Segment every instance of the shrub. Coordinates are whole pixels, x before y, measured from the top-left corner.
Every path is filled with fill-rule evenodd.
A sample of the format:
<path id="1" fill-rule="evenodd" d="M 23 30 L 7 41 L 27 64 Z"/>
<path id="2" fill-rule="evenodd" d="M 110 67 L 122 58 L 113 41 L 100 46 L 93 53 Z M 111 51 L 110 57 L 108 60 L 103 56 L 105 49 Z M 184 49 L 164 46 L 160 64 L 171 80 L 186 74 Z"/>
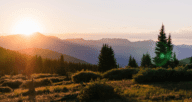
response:
<path id="1" fill-rule="evenodd" d="M 69 90 L 65 87 L 63 87 L 62 92 L 68 92 Z"/>
<path id="2" fill-rule="evenodd" d="M 50 93 L 50 91 L 48 87 L 47 87 L 42 91 L 45 93 Z"/>
<path id="3" fill-rule="evenodd" d="M 21 74 L 17 74 L 19 75 L 15 75 L 10 78 L 14 79 L 18 79 L 27 80 L 26 76 L 25 76 Z"/>
<path id="4" fill-rule="evenodd" d="M 186 64 L 185 67 L 187 69 L 192 69 L 192 64 Z"/>
<path id="5" fill-rule="evenodd" d="M 118 69 L 113 69 L 108 71 L 104 73 L 103 74 L 103 78 L 106 78 L 110 80 L 117 80 L 128 79 L 132 79 L 132 75 L 138 73 L 139 69 L 137 68 L 120 68 Z"/>
<path id="6" fill-rule="evenodd" d="M 43 78 L 52 77 L 58 77 L 58 74 L 32 74 L 31 77 L 35 79 Z"/>
<path id="7" fill-rule="evenodd" d="M 58 77 L 50 77 L 49 79 L 54 83 L 63 81 Z"/>
<path id="8" fill-rule="evenodd" d="M 113 87 L 106 84 L 98 83 L 99 82 L 95 83 L 97 82 L 93 83 L 92 83 L 87 86 L 81 90 L 78 96 L 77 97 L 79 100 L 84 102 L 85 101 L 89 101 L 93 99 L 94 100 L 102 100 L 114 98 L 120 98 L 121 96 L 115 92 Z"/>
<path id="9" fill-rule="evenodd" d="M 98 78 L 99 78 L 103 77 L 98 73 L 90 71 L 80 71 L 82 72 L 78 72 L 72 75 L 72 81 L 76 83 L 85 82 L 89 82 L 92 78 L 94 80 Z"/>
<path id="10" fill-rule="evenodd" d="M 137 74 L 133 75 L 134 80 L 139 83 L 152 82 L 159 82 L 170 81 L 174 82 L 185 81 L 191 81 L 190 77 L 192 76 L 192 70 L 187 70 L 186 68 L 182 67 L 178 67 L 174 69 L 166 69 L 162 68 L 152 69 L 141 69 Z"/>
<path id="11" fill-rule="evenodd" d="M 34 82 L 34 87 L 39 87 L 52 85 L 52 81 L 50 79 L 44 78 L 40 78 L 42 79 L 37 79 L 33 80 Z M 19 87 L 25 88 L 29 88 L 32 83 L 32 81 L 31 80 L 27 80 Z"/>
<path id="12" fill-rule="evenodd" d="M 8 87 L 0 87 L 0 92 L 4 93 L 8 92 L 12 92 L 13 91 L 10 87 L 6 86 Z"/>
<path id="13" fill-rule="evenodd" d="M 8 81 L 4 81 L 2 84 L 2 86 L 8 86 L 13 89 L 19 88 L 19 86 L 24 82 L 20 80 L 16 80 L 12 81 L 10 80 Z"/>
<path id="14" fill-rule="evenodd" d="M 62 90 L 63 89 L 59 87 L 55 87 L 54 90 L 54 92 L 61 92 Z"/>

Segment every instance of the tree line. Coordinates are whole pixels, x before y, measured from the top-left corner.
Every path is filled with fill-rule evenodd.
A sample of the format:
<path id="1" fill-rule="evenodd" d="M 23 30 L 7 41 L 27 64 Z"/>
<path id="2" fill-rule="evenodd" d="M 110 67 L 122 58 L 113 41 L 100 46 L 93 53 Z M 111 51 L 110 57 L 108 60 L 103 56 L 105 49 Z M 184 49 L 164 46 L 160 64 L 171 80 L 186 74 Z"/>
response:
<path id="1" fill-rule="evenodd" d="M 118 65 L 114 56 L 114 52 L 111 46 L 106 45 L 108 44 L 103 44 L 103 46 L 100 51 L 100 55 L 98 57 L 99 61 L 97 65 L 89 64 L 85 64 L 69 62 L 65 61 L 63 55 L 61 55 L 59 59 L 44 59 L 40 56 L 30 56 L 25 54 L 21 54 L 18 52 L 5 49 L 1 47 L 0 50 L 0 55 L 1 53 L 0 60 L 0 74 L 17 74 L 22 73 L 22 74 L 43 73 L 49 73 L 54 74 L 54 73 L 62 75 L 68 75 L 68 73 L 75 73 L 76 71 L 80 71 L 83 69 L 85 70 L 98 71 L 102 73 L 114 68 L 119 68 L 119 63 Z M 164 31 L 164 26 L 162 23 L 162 27 L 158 36 L 158 42 L 156 43 L 156 47 L 155 51 L 156 55 L 153 59 L 154 64 L 152 64 L 152 60 L 148 52 L 142 56 L 141 61 L 141 67 L 155 68 L 158 67 L 169 68 L 169 67 L 173 68 L 179 65 L 179 61 L 176 57 L 176 54 L 172 52 L 173 48 L 173 46 L 171 41 L 171 37 L 170 33 L 169 36 L 168 40 Z M 138 65 L 135 60 L 134 57 L 130 56 L 129 59 L 128 66 L 136 68 Z M 191 64 L 192 62 L 192 56 L 191 58 Z"/>
<path id="2" fill-rule="evenodd" d="M 173 51 L 173 46 L 171 41 L 171 37 L 170 33 L 168 38 L 167 40 L 166 35 L 164 30 L 164 26 L 162 23 L 162 29 L 161 27 L 160 34 L 158 36 L 158 42 L 157 40 L 155 51 L 156 55 L 153 59 L 154 64 L 152 64 L 152 61 L 150 55 L 149 56 L 148 52 L 142 56 L 141 61 L 141 66 L 139 67 L 150 68 L 162 67 L 165 68 L 173 68 L 178 66 L 179 62 L 179 61 L 176 57 L 175 51 L 173 55 L 172 49 Z M 116 61 L 114 57 L 114 54 L 111 47 L 109 49 L 108 45 L 104 44 L 102 48 L 99 57 L 99 70 L 103 72 L 113 68 L 117 68 Z M 128 64 L 127 66 L 135 68 L 139 66 L 138 65 L 135 60 L 133 56 L 133 59 L 131 55 L 130 55 Z M 190 62 L 192 63 L 192 56 Z M 108 52 L 106 51 L 108 48 Z"/>

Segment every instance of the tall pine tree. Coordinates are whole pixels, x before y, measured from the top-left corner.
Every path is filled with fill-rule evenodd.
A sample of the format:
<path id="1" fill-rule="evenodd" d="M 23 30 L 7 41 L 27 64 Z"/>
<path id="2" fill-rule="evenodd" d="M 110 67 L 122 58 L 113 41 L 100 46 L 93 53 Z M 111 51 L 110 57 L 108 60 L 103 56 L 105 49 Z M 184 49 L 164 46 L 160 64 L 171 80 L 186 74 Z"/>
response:
<path id="1" fill-rule="evenodd" d="M 134 56 L 133 59 L 131 55 L 130 54 L 128 66 L 136 68 L 134 67 L 138 67 L 138 63 L 137 65 L 135 58 L 134 60 Z"/>
<path id="2" fill-rule="evenodd" d="M 138 63 L 137 65 L 135 58 L 134 60 L 134 56 L 131 63 L 132 63 L 132 66 L 130 66 L 135 68 L 138 67 Z"/>
<path id="3" fill-rule="evenodd" d="M 145 54 L 143 54 L 141 61 L 141 67 L 145 67 L 146 62 L 145 58 Z"/>
<path id="4" fill-rule="evenodd" d="M 171 35 L 169 33 L 169 38 L 167 40 L 167 56 L 168 60 L 166 64 L 166 66 L 173 66 L 171 64 L 173 61 L 173 59 L 171 55 L 172 55 L 173 46 L 171 40 Z"/>
<path id="5" fill-rule="evenodd" d="M 167 49 L 168 48 L 167 44 L 168 46 L 166 36 L 164 29 L 164 25 L 162 23 L 162 27 L 160 31 L 160 35 L 158 35 L 158 42 L 156 44 L 156 50 L 155 48 L 156 57 L 153 58 L 153 60 L 155 64 L 158 68 L 160 66 L 166 68 L 167 68 L 167 62 L 170 60 L 169 57 L 170 56 Z"/>
<path id="6" fill-rule="evenodd" d="M 107 44 L 103 44 L 103 48 L 102 46 L 100 53 L 101 52 L 98 58 L 99 59 L 98 66 L 98 71 L 103 72 L 104 72 L 111 69 L 116 68 L 117 68 L 116 59 L 114 57 L 114 53 L 111 47 L 110 46 L 109 48 Z"/>
<path id="7" fill-rule="evenodd" d="M 64 64 L 64 57 L 65 56 L 61 55 L 59 61 L 59 68 L 58 73 L 61 75 L 66 75 L 66 70 Z"/>
<path id="8" fill-rule="evenodd" d="M 132 67 L 133 66 L 132 63 L 132 58 L 130 54 L 128 66 Z"/>

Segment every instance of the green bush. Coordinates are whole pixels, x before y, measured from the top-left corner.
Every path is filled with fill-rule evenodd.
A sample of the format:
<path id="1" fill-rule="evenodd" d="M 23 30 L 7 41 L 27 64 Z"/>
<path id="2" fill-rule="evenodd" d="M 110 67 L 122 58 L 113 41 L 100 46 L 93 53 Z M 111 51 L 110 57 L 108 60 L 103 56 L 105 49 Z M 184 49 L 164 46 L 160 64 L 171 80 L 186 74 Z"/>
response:
<path id="1" fill-rule="evenodd" d="M 138 73 L 139 69 L 137 68 L 120 68 L 118 69 L 113 69 L 108 71 L 104 73 L 103 74 L 103 78 L 105 78 L 111 80 L 117 80 L 128 79 L 132 79 L 132 75 Z"/>
<path id="2" fill-rule="evenodd" d="M 5 87 L 0 87 L 0 92 L 5 93 L 14 91 L 9 87 L 7 86 Z"/>
<path id="3" fill-rule="evenodd" d="M 42 91 L 45 93 L 50 93 L 50 91 L 48 87 L 47 87 Z"/>
<path id="4" fill-rule="evenodd" d="M 187 68 L 183 67 L 178 67 L 174 69 L 168 69 L 162 68 L 152 69 L 146 68 L 148 69 L 141 69 L 137 74 L 133 75 L 134 80 L 139 83 L 154 82 L 159 82 L 170 81 L 174 82 L 185 81 L 192 81 L 190 77 L 192 76 L 192 70 L 187 70 Z"/>
<path id="5" fill-rule="evenodd" d="M 65 87 L 63 87 L 62 92 L 68 92 L 69 90 Z"/>
<path id="6" fill-rule="evenodd" d="M 187 69 L 192 69 L 192 64 L 186 64 L 184 67 Z"/>
<path id="7" fill-rule="evenodd" d="M 32 74 L 31 77 L 35 79 L 43 78 L 54 77 L 58 77 L 60 75 L 56 74 Z"/>
<path id="8" fill-rule="evenodd" d="M 57 88 L 54 88 L 54 92 L 61 92 L 62 90 L 63 89 L 59 87 L 55 87 Z"/>
<path id="9" fill-rule="evenodd" d="M 106 84 L 98 83 L 99 82 L 95 82 L 93 83 L 92 83 L 88 85 L 82 89 L 77 97 L 80 101 L 80 102 L 83 101 L 81 102 L 87 101 L 87 102 L 91 100 L 102 100 L 114 98 L 121 98 L 121 96 L 115 92 L 113 87 Z"/>
<path id="10" fill-rule="evenodd" d="M 4 81 L 2 84 L 2 86 L 8 86 L 13 89 L 19 88 L 19 86 L 24 82 L 20 80 L 7 80 L 9 81 Z"/>
<path id="11" fill-rule="evenodd" d="M 50 79 L 44 78 L 40 78 L 42 79 L 36 79 L 32 80 L 34 81 L 34 87 L 38 87 L 47 86 L 53 85 L 52 81 Z M 20 87 L 25 88 L 29 88 L 32 83 L 32 81 L 30 80 L 25 80 L 27 81 L 23 82 L 23 85 L 22 83 Z"/>
<path id="12" fill-rule="evenodd" d="M 82 71 L 78 72 L 72 75 L 72 81 L 76 83 L 85 82 L 89 82 L 92 78 L 94 80 L 98 78 L 102 78 L 103 77 L 99 74 L 101 73 L 98 73 L 90 71 Z"/>
<path id="13" fill-rule="evenodd" d="M 61 78 L 57 77 L 51 77 L 49 78 L 53 83 L 60 82 L 62 81 Z"/>

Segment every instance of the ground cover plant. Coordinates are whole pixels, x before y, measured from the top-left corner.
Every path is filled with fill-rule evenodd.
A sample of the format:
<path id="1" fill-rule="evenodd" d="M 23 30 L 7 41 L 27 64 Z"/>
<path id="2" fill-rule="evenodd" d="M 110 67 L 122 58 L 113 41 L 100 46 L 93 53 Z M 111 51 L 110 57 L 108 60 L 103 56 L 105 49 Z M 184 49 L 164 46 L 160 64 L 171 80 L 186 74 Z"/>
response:
<path id="1" fill-rule="evenodd" d="M 119 68 L 117 69 L 113 69 L 108 71 L 104 73 L 103 72 L 102 78 L 106 78 L 110 80 L 117 80 L 128 79 L 132 79 L 132 75 L 138 73 L 139 69 L 140 68 Z"/>
<path id="2" fill-rule="evenodd" d="M 76 83 L 85 82 L 89 82 L 92 78 L 94 80 L 98 78 L 102 78 L 102 75 L 100 73 L 91 71 L 87 71 L 81 70 L 83 71 L 80 71 L 76 73 L 71 76 L 72 77 L 72 81 Z"/>
<path id="3" fill-rule="evenodd" d="M 92 102 L 137 102 L 168 101 L 168 102 L 191 101 L 192 91 L 192 81 L 178 82 L 165 81 L 142 83 L 138 82 L 133 79 L 110 80 L 107 78 L 98 78 L 94 80 L 93 79 L 91 80 L 79 83 L 75 83 L 71 80 L 67 81 L 64 80 L 60 82 L 54 81 L 52 82 L 49 78 L 53 77 L 48 75 L 47 76 L 49 77 L 37 78 L 39 79 L 34 79 L 34 82 L 44 82 L 44 84 L 43 85 L 39 84 L 38 85 L 35 89 L 36 92 L 34 97 L 37 102 L 40 101 L 52 102 L 57 101 L 64 101 L 79 102 L 85 100 Z M 28 93 L 28 88 L 15 88 L 13 91 L 11 87 L 5 86 L 1 86 L 0 89 L 0 101 L 3 102 L 19 102 L 30 101 L 32 96 L 31 97 L 29 91 Z M 138 69 L 138 73 L 134 75 L 136 75 L 142 72 L 143 76 L 144 77 L 148 77 L 145 79 L 149 79 L 150 76 L 146 74 L 149 73 L 153 73 L 151 72 L 156 71 L 155 74 L 151 74 L 151 76 L 153 76 L 157 74 L 162 75 L 160 74 L 165 73 L 161 76 L 166 75 L 166 70 L 169 74 L 170 73 L 171 69 L 167 69 L 157 68 L 156 70 L 152 69 L 147 68 L 143 69 L 142 68 Z M 182 67 L 178 67 L 172 70 L 177 71 L 182 71 L 186 72 L 191 70 Z M 44 80 L 48 80 L 53 83 L 51 84 L 53 85 L 46 84 L 46 81 L 42 81 Z M 6 79 L 9 80 L 12 78 L 7 76 L 6 75 Z M 32 81 L 28 79 L 29 80 L 22 80 L 23 82 L 28 81 Z M 61 78 L 61 76 L 56 77 L 55 75 L 54 78 Z M 54 83 L 60 83 L 59 85 Z M 4 77 L 5 79 L 5 76 L 1 76 Z M 115 71 L 114 68 L 113 71 Z M 94 96 L 92 95 L 95 94 Z M 101 97 L 104 96 L 106 97 Z"/>
<path id="4" fill-rule="evenodd" d="M 185 81 L 192 81 L 192 79 L 189 77 L 192 76 L 192 70 L 188 70 L 187 67 L 184 67 L 180 66 L 173 69 L 171 68 L 167 69 L 163 68 L 158 68 L 154 69 L 156 68 L 151 69 L 151 68 L 140 69 L 138 73 L 134 75 L 133 76 L 134 81 L 138 82 L 139 83 L 144 83 L 148 82 L 146 83 L 153 82 L 161 82 L 170 81 L 174 82 Z"/>

